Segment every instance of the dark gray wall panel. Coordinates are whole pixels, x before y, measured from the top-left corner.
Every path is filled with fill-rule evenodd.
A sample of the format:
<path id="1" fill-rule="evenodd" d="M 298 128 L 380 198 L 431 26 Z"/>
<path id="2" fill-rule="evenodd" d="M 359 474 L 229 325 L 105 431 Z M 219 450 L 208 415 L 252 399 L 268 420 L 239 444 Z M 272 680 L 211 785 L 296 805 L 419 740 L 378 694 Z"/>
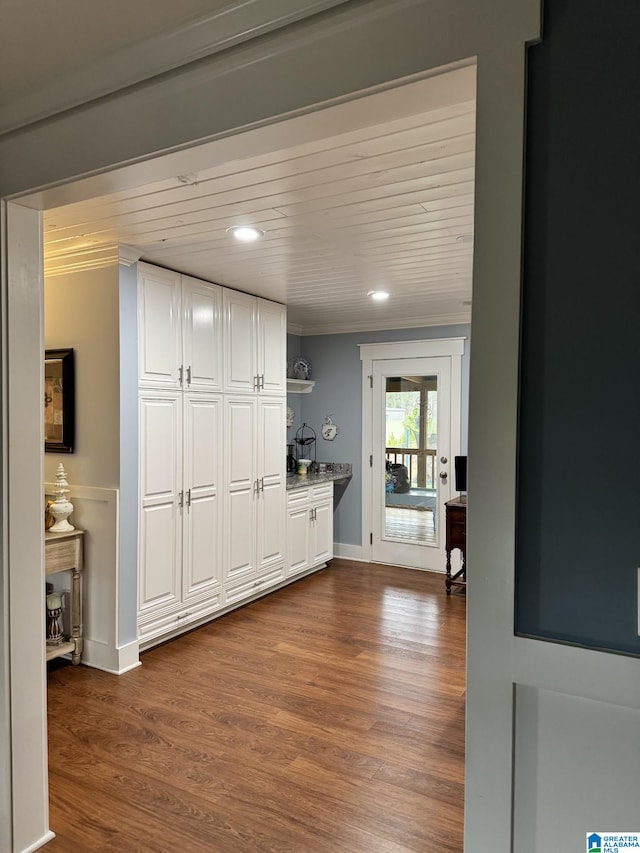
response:
<path id="1" fill-rule="evenodd" d="M 640 390 L 640 299 L 638 245 L 640 198 L 640 5 L 634 0 L 547 0 L 543 43 L 530 49 L 528 109 L 518 523 L 516 632 L 627 653 L 639 654 L 637 571 L 640 561 Z"/>

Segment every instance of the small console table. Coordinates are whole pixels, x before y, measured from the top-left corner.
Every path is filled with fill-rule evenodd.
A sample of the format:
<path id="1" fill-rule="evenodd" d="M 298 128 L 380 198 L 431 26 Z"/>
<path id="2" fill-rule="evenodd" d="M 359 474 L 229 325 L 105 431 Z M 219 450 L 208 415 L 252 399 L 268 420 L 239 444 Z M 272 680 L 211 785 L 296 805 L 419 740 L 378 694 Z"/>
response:
<path id="1" fill-rule="evenodd" d="M 83 569 L 83 537 L 84 531 L 75 530 L 58 534 L 45 531 L 45 574 L 47 575 L 62 571 L 72 571 L 71 608 L 71 635 L 68 640 L 53 646 L 47 644 L 46 651 L 46 660 L 48 661 L 68 653 L 72 654 L 72 662 L 75 666 L 80 663 L 83 647 L 83 637 L 81 631 L 81 585 L 80 580 Z"/>
<path id="2" fill-rule="evenodd" d="M 466 589 L 466 525 L 467 503 L 466 494 L 457 498 L 450 500 L 445 504 L 446 510 L 446 594 L 450 595 L 452 586 L 459 586 Z M 462 555 L 462 567 L 455 574 L 451 574 L 451 551 L 458 548 Z"/>

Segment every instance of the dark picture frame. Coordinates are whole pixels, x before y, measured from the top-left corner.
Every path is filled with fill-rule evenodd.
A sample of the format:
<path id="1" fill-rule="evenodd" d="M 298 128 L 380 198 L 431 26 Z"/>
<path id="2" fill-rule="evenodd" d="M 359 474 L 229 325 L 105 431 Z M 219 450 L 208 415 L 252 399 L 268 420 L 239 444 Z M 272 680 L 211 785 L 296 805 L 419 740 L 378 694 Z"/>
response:
<path id="1" fill-rule="evenodd" d="M 44 420 L 45 452 L 66 453 L 73 453 L 75 437 L 75 382 L 74 349 L 46 349 L 44 361 Z"/>

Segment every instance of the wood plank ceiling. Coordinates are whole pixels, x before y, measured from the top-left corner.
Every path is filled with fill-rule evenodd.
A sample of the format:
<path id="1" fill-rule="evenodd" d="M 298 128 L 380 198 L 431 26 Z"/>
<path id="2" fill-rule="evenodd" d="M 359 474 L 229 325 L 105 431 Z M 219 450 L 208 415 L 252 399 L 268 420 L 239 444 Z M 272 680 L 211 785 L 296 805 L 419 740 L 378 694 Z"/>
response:
<path id="1" fill-rule="evenodd" d="M 45 268 L 50 275 L 70 269 L 69 260 L 102 247 L 124 244 L 136 248 L 145 260 L 234 288 L 286 303 L 291 328 L 303 334 L 443 324 L 469 321 L 472 277 L 475 134 L 475 72 L 470 67 L 414 84 L 404 110 L 398 107 L 403 94 L 383 93 L 376 118 L 358 125 L 358 106 L 351 108 L 343 130 L 336 130 L 331 110 L 345 110 L 345 104 L 317 113 L 318 137 L 255 156 L 224 160 L 211 167 L 48 211 L 45 217 Z M 254 245 L 238 244 L 226 230 L 240 224 L 253 224 L 264 230 L 266 236 Z M 391 296 L 385 303 L 377 304 L 366 296 L 371 289 L 385 289 Z M 416 101 L 432 107 L 416 113 Z M 364 105 L 375 114 L 378 103 Z"/>

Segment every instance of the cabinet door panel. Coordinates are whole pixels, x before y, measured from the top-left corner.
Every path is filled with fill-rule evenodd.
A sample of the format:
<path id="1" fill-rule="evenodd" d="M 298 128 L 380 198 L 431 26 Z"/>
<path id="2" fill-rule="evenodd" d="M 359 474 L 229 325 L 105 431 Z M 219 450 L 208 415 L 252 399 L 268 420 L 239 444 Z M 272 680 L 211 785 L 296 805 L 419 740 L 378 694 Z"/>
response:
<path id="1" fill-rule="evenodd" d="M 289 510 L 287 522 L 287 576 L 292 576 L 306 570 L 310 566 L 309 557 L 309 535 L 310 523 L 308 506 Z"/>
<path id="2" fill-rule="evenodd" d="M 155 503 L 177 501 L 182 479 L 181 451 L 182 445 L 182 404 L 180 392 L 156 392 L 150 391 L 140 395 L 139 402 L 139 430 L 140 496 L 143 506 Z"/>
<path id="3" fill-rule="evenodd" d="M 180 602 L 180 533 L 179 512 L 174 502 L 143 507 L 140 522 L 140 551 L 138 611 L 141 617 L 151 610 L 170 608 Z"/>
<path id="4" fill-rule="evenodd" d="M 257 508 L 257 564 L 258 572 L 278 563 L 284 564 L 285 554 L 285 485 L 281 482 L 268 483 L 265 481 L 264 487 L 257 496 L 256 504 Z"/>
<path id="5" fill-rule="evenodd" d="M 256 298 L 243 293 L 224 289 L 223 294 L 225 351 L 225 391 L 254 392 L 257 373 L 256 340 Z"/>
<path id="6" fill-rule="evenodd" d="M 185 600 L 219 588 L 222 579 L 221 469 L 220 451 L 222 431 L 222 397 L 194 393 L 184 397 L 184 470 L 185 504 L 183 512 L 184 537 L 183 558 L 183 596 Z"/>
<path id="7" fill-rule="evenodd" d="M 258 352 L 258 362 L 257 371 L 262 377 L 261 393 L 282 395 L 286 393 L 286 307 L 263 299 L 257 299 Z"/>
<path id="8" fill-rule="evenodd" d="M 185 388 L 193 390 L 199 389 L 216 391 L 222 389 L 223 381 L 221 373 L 222 361 L 222 290 L 219 286 L 207 284 L 186 276 L 182 276 L 182 301 L 184 320 L 183 346 L 184 350 Z"/>
<path id="9" fill-rule="evenodd" d="M 265 483 L 284 482 L 286 477 L 286 461 L 285 457 L 286 439 L 286 400 L 280 400 L 260 399 L 258 413 L 259 420 L 258 437 L 258 476 L 263 477 Z"/>
<path id="10" fill-rule="evenodd" d="M 224 574 L 226 580 L 255 572 L 256 470 L 256 401 L 253 397 L 225 399 L 225 545 Z"/>
<path id="11" fill-rule="evenodd" d="M 150 391 L 140 396 L 139 407 L 140 450 L 139 455 L 139 488 L 141 505 L 139 539 L 139 611 L 141 615 L 152 608 L 165 608 L 179 602 L 181 563 L 181 521 L 178 507 L 182 476 L 181 454 L 182 434 L 182 417 L 181 396 L 179 392 Z"/>
<path id="12" fill-rule="evenodd" d="M 179 367 L 182 362 L 182 343 L 181 293 L 180 274 L 143 264 L 138 264 L 138 364 L 140 385 L 151 387 L 179 388 Z"/>
<path id="13" fill-rule="evenodd" d="M 258 409 L 259 422 L 258 429 L 258 476 L 260 483 L 260 490 L 257 495 L 257 519 L 258 553 L 257 557 L 258 571 L 284 560 L 285 544 L 286 494 L 286 482 L 285 461 L 283 449 L 285 445 L 285 400 L 259 400 Z"/>
<path id="14" fill-rule="evenodd" d="M 311 548 L 310 561 L 312 565 L 330 560 L 333 556 L 333 502 L 326 502 L 316 505 L 315 510 L 314 517 L 311 523 Z"/>

